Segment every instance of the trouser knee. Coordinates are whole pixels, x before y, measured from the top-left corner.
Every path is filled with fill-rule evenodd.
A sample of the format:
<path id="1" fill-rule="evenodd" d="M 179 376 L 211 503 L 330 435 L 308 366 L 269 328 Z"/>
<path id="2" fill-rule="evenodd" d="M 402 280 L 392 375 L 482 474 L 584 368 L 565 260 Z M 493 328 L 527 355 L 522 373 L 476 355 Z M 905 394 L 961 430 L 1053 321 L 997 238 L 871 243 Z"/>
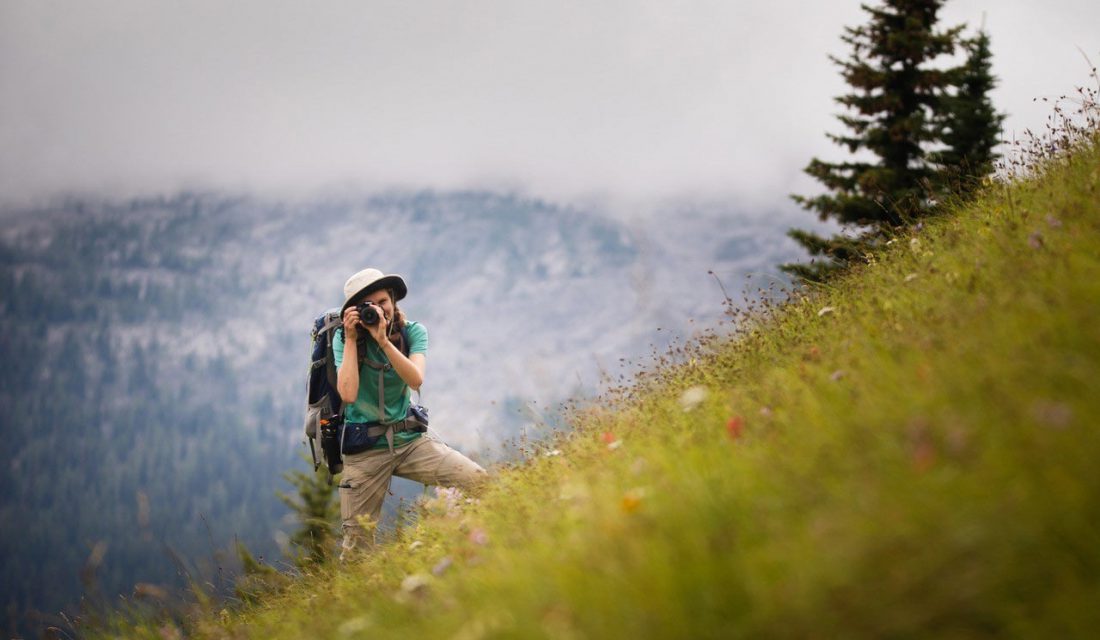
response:
<path id="1" fill-rule="evenodd" d="M 453 469 L 447 484 L 460 489 L 465 492 L 476 492 L 485 484 L 488 479 L 488 474 L 484 468 L 463 456 L 463 463 L 459 465 L 457 469 Z"/>
<path id="2" fill-rule="evenodd" d="M 342 522 L 342 531 L 343 535 L 340 560 L 347 560 L 349 555 L 356 552 L 367 552 L 375 546 L 376 540 L 375 535 L 377 523 L 365 516 L 346 519 Z"/>

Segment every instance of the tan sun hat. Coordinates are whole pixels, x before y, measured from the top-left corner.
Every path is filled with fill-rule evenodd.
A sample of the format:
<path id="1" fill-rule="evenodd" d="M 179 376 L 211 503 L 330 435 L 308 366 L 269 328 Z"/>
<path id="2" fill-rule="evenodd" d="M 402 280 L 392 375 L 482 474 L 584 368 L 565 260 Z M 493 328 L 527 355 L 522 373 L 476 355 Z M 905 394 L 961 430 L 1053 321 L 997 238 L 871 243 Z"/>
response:
<path id="1" fill-rule="evenodd" d="M 352 275 L 346 282 L 343 289 L 345 300 L 341 311 L 345 310 L 359 298 L 374 291 L 385 289 L 393 290 L 394 302 L 401 300 L 407 295 L 407 287 L 402 277 L 396 274 L 386 275 L 380 270 L 372 268 L 367 268 Z"/>

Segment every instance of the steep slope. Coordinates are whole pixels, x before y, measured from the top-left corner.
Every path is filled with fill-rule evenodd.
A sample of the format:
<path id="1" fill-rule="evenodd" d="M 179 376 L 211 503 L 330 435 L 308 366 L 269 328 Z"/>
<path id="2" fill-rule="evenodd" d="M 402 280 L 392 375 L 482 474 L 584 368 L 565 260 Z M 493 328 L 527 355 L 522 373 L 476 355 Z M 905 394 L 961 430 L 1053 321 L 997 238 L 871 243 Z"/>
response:
<path id="1" fill-rule="evenodd" d="M 1095 145 L 1064 163 L 1051 163 L 1033 180 L 991 188 L 977 201 L 899 240 L 872 263 L 838 284 L 750 318 L 755 324 L 738 340 L 705 342 L 656 361 L 651 375 L 576 413 L 571 432 L 515 468 L 504 469 L 475 503 L 446 494 L 423 505 L 419 520 L 361 564 L 323 568 L 238 614 L 198 615 L 188 626 L 197 637 L 898 637 L 1090 637 L 1100 623 L 1100 477 L 1094 470 L 1100 451 L 1100 323 L 1100 150 Z M 138 624 L 136 635 L 155 630 Z"/>

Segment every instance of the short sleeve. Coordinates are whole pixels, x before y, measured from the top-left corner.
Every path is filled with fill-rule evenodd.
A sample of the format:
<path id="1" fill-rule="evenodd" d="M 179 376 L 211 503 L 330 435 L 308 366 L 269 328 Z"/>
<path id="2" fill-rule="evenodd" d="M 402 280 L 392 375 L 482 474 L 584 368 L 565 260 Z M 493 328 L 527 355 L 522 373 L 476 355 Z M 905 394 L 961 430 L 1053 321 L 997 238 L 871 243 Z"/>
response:
<path id="1" fill-rule="evenodd" d="M 409 341 L 409 355 L 417 353 L 426 354 L 428 349 L 428 335 L 426 330 L 423 325 L 417 322 L 411 322 L 406 325 L 406 331 Z"/>
<path id="2" fill-rule="evenodd" d="M 334 332 L 333 343 L 334 366 L 339 369 L 342 363 L 344 348 L 344 332 L 341 327 Z"/>

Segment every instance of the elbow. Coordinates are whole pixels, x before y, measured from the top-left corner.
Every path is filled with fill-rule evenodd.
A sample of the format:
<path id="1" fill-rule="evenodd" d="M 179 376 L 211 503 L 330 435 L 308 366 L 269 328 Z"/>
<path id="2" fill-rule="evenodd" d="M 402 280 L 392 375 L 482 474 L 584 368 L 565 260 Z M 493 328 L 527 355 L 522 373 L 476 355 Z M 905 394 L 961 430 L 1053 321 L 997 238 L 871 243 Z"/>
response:
<path id="1" fill-rule="evenodd" d="M 357 392 L 357 384 L 353 385 L 346 379 L 338 377 L 336 389 L 342 402 L 347 403 L 352 403 L 356 400 Z"/>
<path id="2" fill-rule="evenodd" d="M 357 394 L 353 392 L 351 393 L 344 389 L 340 389 L 339 394 L 341 401 L 348 404 L 354 403 L 356 399 Z"/>

